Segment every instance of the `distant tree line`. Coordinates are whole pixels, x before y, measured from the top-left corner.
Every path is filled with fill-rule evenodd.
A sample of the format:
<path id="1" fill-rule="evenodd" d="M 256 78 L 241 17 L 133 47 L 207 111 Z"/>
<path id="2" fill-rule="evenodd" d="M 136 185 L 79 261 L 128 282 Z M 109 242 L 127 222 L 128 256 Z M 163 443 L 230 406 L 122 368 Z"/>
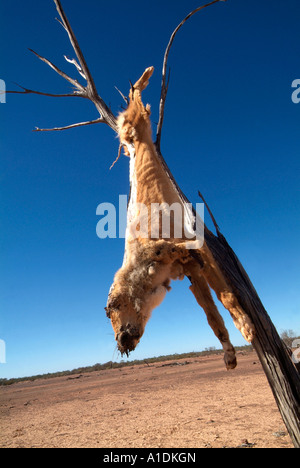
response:
<path id="1" fill-rule="evenodd" d="M 289 329 L 290 330 L 285 330 L 281 333 L 280 337 L 289 348 L 292 348 L 293 344 L 293 343 L 295 340 L 300 338 L 293 330 Z"/>
<path id="2" fill-rule="evenodd" d="M 56 377 L 69 376 L 77 374 L 81 374 L 90 372 L 127 367 L 144 364 L 149 365 L 157 362 L 177 360 L 218 354 L 223 354 L 223 350 L 219 349 L 219 350 L 214 347 L 204 349 L 204 351 L 196 352 L 188 352 L 190 353 L 164 355 L 157 357 L 153 357 L 142 360 L 125 361 L 115 362 L 111 361 L 101 364 L 98 363 L 92 366 L 82 367 L 71 370 L 56 372 L 54 373 L 40 374 L 28 377 L 5 379 L 0 379 L 0 386 L 9 385 L 23 381 L 33 381 L 39 379 L 47 379 Z M 250 345 L 234 348 L 238 351 L 240 350 L 250 352 L 254 348 Z"/>
<path id="3" fill-rule="evenodd" d="M 33 381 L 39 379 L 47 379 L 57 377 L 67 376 L 97 371 L 103 371 L 108 369 L 112 369 L 144 364 L 149 365 L 156 362 L 177 360 L 217 354 L 223 354 L 223 350 L 219 349 L 219 350 L 214 347 L 207 347 L 204 351 L 198 352 L 193 352 L 181 354 L 172 354 L 149 358 L 142 360 L 125 361 L 115 362 L 111 361 L 101 364 L 98 363 L 91 366 L 82 367 L 71 370 L 56 372 L 54 373 L 40 374 L 28 377 L 5 379 L 0 379 L 0 386 L 9 385 L 23 381 Z M 280 334 L 281 338 L 288 348 L 292 348 L 293 342 L 298 338 L 300 338 L 294 331 L 289 329 L 290 330 L 285 330 Z M 235 347 L 236 351 L 244 351 L 249 352 L 253 350 L 252 345 L 245 345 L 247 346 Z"/>

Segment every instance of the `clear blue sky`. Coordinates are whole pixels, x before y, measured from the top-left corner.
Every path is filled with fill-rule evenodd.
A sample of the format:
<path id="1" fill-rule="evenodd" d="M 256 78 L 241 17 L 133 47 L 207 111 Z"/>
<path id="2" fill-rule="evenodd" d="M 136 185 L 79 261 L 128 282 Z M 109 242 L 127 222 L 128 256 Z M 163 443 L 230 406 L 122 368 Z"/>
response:
<path id="1" fill-rule="evenodd" d="M 278 330 L 291 329 L 300 334 L 299 265 L 299 185 L 300 105 L 292 103 L 292 80 L 300 79 L 299 0 L 229 0 L 211 7 L 193 17 L 177 35 L 170 56 L 171 76 L 162 141 L 162 152 L 178 183 L 192 203 L 198 202 L 198 188 L 205 195 L 223 233 L 242 262 Z M 128 159 L 123 157 L 110 172 L 109 168 L 117 155 L 118 143 L 112 131 L 103 125 L 85 127 L 58 133 L 33 133 L 32 128 L 59 126 L 99 117 L 92 104 L 75 98 L 58 99 L 39 96 L 8 95 L 6 104 L 0 104 L 1 122 L 0 161 L 1 199 L 0 339 L 6 342 L 6 364 L 0 364 L 0 377 L 10 378 L 73 368 L 120 358 L 115 350 L 113 331 L 103 309 L 114 274 L 122 263 L 124 239 L 100 240 L 96 235 L 96 207 L 103 202 L 117 203 L 119 194 L 128 194 Z M 185 15 L 202 2 L 173 0 L 129 1 L 63 0 L 63 5 L 83 50 L 100 94 L 117 114 L 123 103 L 114 85 L 127 94 L 130 80 L 135 81 L 147 66 L 154 65 L 155 73 L 144 97 L 152 106 L 152 121 L 157 123 L 163 53 L 172 31 Z M 70 85 L 26 49 L 31 47 L 76 77 L 75 69 L 63 60 L 63 54 L 74 56 L 65 32 L 55 19 L 57 13 L 52 0 L 4 2 L 1 7 L 1 78 L 11 90 L 16 82 L 29 88 L 56 93 L 68 92 Z M 131 356 L 135 359 L 170 353 L 202 350 L 206 347 L 219 345 L 188 287 L 188 281 L 174 283 L 162 306 L 155 310 L 139 346 Z M 226 311 L 220 306 L 234 344 L 240 345 L 245 343 Z"/>

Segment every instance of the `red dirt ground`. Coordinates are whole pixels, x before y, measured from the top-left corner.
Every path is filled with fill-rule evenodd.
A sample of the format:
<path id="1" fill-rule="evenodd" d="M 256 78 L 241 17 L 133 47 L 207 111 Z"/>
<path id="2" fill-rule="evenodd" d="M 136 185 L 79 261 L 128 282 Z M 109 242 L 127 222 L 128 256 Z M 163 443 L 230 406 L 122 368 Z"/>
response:
<path id="1" fill-rule="evenodd" d="M 25 447 L 51 447 L 160 448 L 216 448 L 241 446 L 259 448 L 289 448 L 293 447 L 256 354 L 252 352 L 247 354 L 239 353 L 237 370 L 227 372 L 221 355 L 155 363 L 68 376 L 17 383 L 6 387 L 0 387 L 0 411 L 1 417 L 0 448 Z"/>

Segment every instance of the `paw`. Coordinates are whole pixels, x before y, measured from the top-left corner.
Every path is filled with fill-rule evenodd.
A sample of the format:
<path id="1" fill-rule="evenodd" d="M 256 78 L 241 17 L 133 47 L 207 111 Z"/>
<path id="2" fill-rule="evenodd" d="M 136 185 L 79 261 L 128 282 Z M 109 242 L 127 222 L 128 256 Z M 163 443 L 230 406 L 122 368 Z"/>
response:
<path id="1" fill-rule="evenodd" d="M 236 353 L 229 352 L 225 352 L 224 356 L 224 360 L 227 370 L 230 370 L 236 368 L 237 364 L 237 360 L 235 354 Z"/>
<path id="2" fill-rule="evenodd" d="M 154 67 L 152 66 L 153 67 L 148 67 L 138 81 L 134 84 L 133 89 L 136 90 L 142 91 L 148 86 L 150 77 L 151 77 L 154 71 Z"/>

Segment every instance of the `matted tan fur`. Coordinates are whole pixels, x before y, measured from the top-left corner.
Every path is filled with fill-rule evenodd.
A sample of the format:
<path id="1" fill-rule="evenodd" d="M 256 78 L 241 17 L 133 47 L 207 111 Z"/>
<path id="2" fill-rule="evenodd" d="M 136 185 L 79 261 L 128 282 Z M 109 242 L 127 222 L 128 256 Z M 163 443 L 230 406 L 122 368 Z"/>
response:
<path id="1" fill-rule="evenodd" d="M 130 164 L 131 194 L 128 213 L 124 261 L 122 266 L 115 276 L 109 295 L 106 310 L 112 324 L 120 352 L 126 354 L 135 349 L 144 332 L 145 326 L 151 315 L 152 310 L 161 303 L 170 287 L 171 279 L 182 279 L 186 275 L 191 281 L 191 290 L 200 306 L 204 309 L 210 326 L 222 344 L 225 354 L 225 364 L 228 369 L 236 367 L 235 351 L 230 341 L 228 331 L 211 295 L 210 287 L 216 292 L 218 298 L 230 313 L 236 326 L 241 332 L 247 341 L 251 342 L 254 336 L 254 326 L 241 307 L 234 293 L 225 280 L 204 241 L 203 246 L 192 252 L 187 248 L 187 240 L 183 232 L 181 237 L 176 238 L 171 234 L 169 239 L 162 239 L 161 225 L 159 231 L 159 239 L 152 239 L 151 234 L 151 222 L 149 218 L 147 238 L 143 236 L 132 236 L 131 227 L 136 224 L 140 214 L 140 204 L 147 207 L 148 216 L 151 217 L 151 205 L 155 203 L 171 205 L 175 203 L 183 204 L 161 163 L 152 139 L 149 105 L 143 106 L 141 93 L 146 87 L 154 69 L 150 66 L 130 90 L 128 108 L 118 116 L 118 130 L 120 141 L 126 155 L 130 156 Z M 196 261 L 197 254 L 201 262 Z"/>

